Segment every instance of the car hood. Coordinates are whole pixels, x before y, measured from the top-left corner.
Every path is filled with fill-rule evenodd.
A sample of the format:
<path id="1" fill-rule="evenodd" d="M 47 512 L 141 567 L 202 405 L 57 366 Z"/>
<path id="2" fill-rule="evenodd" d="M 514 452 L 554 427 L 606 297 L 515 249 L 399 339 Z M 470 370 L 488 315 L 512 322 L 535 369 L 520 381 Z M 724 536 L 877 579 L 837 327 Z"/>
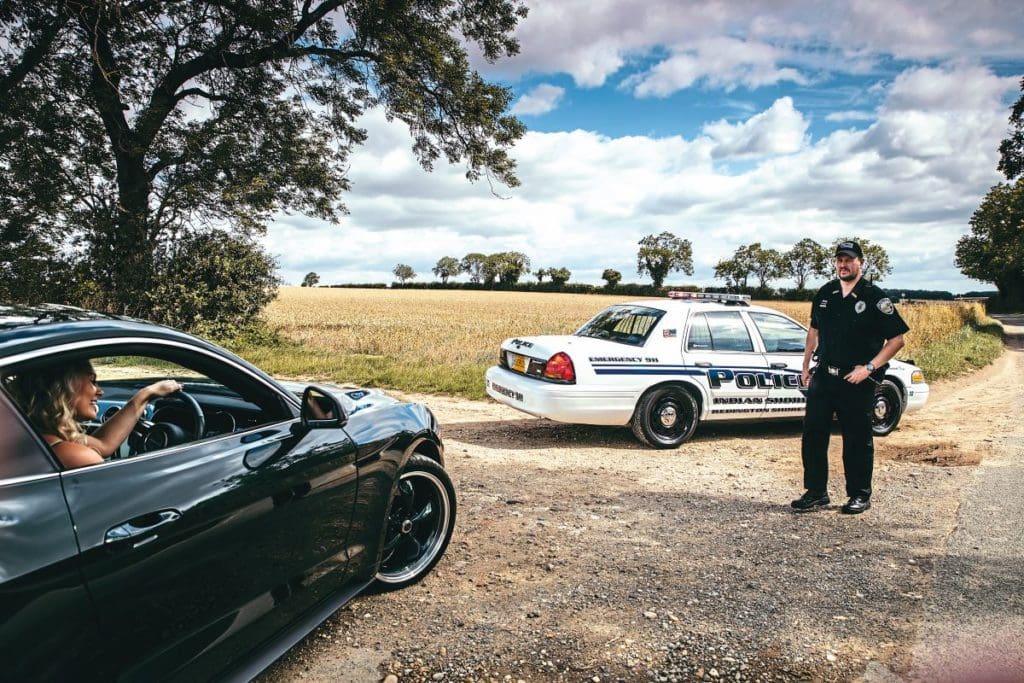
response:
<path id="1" fill-rule="evenodd" d="M 546 335 L 544 336 L 518 337 L 506 339 L 500 347 L 505 351 L 510 351 L 545 361 L 557 352 L 564 352 L 574 357 L 583 354 L 626 359 L 641 356 L 643 348 L 600 339 L 570 335 Z"/>
<path id="2" fill-rule="evenodd" d="M 390 406 L 401 403 L 398 399 L 392 397 L 377 389 L 369 389 L 352 386 L 344 386 L 331 383 L 318 383 L 313 384 L 328 391 L 340 401 L 347 414 L 351 415 L 361 411 Z M 296 396 L 301 398 L 303 392 L 309 384 L 291 381 L 278 381 L 282 386 Z"/>

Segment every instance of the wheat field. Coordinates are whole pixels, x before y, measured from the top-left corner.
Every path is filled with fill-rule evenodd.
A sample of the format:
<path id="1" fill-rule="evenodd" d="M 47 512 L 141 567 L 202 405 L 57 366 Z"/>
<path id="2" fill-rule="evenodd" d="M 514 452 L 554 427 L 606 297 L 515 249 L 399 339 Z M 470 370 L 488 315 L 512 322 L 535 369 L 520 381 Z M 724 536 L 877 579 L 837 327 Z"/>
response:
<path id="1" fill-rule="evenodd" d="M 280 376 L 477 397 L 483 396 L 483 371 L 496 361 L 500 342 L 509 336 L 571 333 L 606 305 L 638 299 L 634 296 L 447 290 L 345 289 L 285 287 L 267 310 L 267 323 L 290 343 L 283 349 L 270 346 L 245 349 L 244 356 L 270 372 Z M 968 323 L 976 323 L 984 317 L 983 307 L 977 304 L 901 304 L 900 311 L 912 329 L 900 357 L 913 358 L 927 346 L 952 337 Z M 806 324 L 809 319 L 809 302 L 760 302 Z"/>

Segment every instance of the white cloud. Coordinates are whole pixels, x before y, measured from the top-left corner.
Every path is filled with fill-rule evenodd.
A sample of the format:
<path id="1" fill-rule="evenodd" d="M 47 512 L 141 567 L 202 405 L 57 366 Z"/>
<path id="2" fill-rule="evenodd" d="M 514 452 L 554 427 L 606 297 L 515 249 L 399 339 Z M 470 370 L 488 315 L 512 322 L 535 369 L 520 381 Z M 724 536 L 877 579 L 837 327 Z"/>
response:
<path id="1" fill-rule="evenodd" d="M 967 221 L 991 185 L 998 181 L 996 148 L 1006 129 L 1006 97 L 1016 92 L 1017 82 L 976 67 L 908 70 L 891 81 L 874 123 L 865 130 L 840 130 L 813 142 L 806 139 L 807 116 L 787 97 L 741 121 L 710 123 L 698 137 L 606 136 L 583 130 L 527 134 L 514 150 L 523 186 L 494 195 L 486 182 L 466 183 L 463 167 L 439 165 L 433 174 L 423 173 L 411 155 L 407 129 L 374 111 L 364 119 L 371 141 L 352 155 L 352 191 L 346 200 L 352 214 L 335 227 L 297 216 L 283 217 L 268 231 L 267 246 L 280 257 L 284 278 L 297 283 L 310 269 L 320 273 L 323 282 L 391 282 L 391 268 L 400 261 L 412 265 L 422 281 L 434 279 L 429 270 L 441 256 L 515 249 L 528 253 L 536 267 L 565 266 L 573 272 L 572 281 L 599 283 L 603 268 L 619 269 L 628 281 L 640 281 L 634 270 L 637 241 L 645 234 L 667 230 L 694 242 L 695 276 L 671 275 L 669 283 L 713 284 L 713 263 L 753 240 L 783 250 L 807 235 L 823 243 L 849 233 L 882 244 L 891 255 L 895 273 L 886 281 L 893 286 L 961 291 L 983 287 L 960 276 L 951 261 L 957 238 L 968 231 Z"/>
<path id="2" fill-rule="evenodd" d="M 547 113 L 557 108 L 564 96 L 566 89 L 550 84 L 541 84 L 522 96 L 511 108 L 511 112 L 516 115 L 538 115 Z"/>
<path id="3" fill-rule="evenodd" d="M 857 111 L 836 111 L 826 115 L 826 120 L 832 122 L 863 121 L 874 120 L 876 116 L 875 112 Z"/>
<path id="4" fill-rule="evenodd" d="M 805 143 L 807 136 L 808 122 L 801 113 L 795 110 L 793 101 L 789 96 L 778 99 L 767 111 L 755 115 L 743 122 L 733 124 L 723 121 L 706 124 L 702 132 L 716 143 L 711 155 L 716 158 L 756 156 L 775 154 L 788 154 L 798 151 Z"/>

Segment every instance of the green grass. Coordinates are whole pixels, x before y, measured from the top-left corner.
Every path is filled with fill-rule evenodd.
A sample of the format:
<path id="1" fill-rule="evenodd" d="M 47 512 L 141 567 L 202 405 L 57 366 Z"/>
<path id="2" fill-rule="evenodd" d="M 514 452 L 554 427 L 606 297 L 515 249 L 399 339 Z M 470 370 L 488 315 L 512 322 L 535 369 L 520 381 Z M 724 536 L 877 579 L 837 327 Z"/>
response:
<path id="1" fill-rule="evenodd" d="M 1002 353 L 1004 346 L 1002 325 L 994 319 L 984 318 L 976 325 L 967 325 L 952 335 L 926 346 L 917 353 L 913 360 L 924 371 L 927 382 L 957 376 L 989 365 Z"/>
<path id="2" fill-rule="evenodd" d="M 260 343 L 235 338 L 224 345 L 277 378 L 305 381 L 326 381 L 410 392 L 450 395 L 473 399 L 486 399 L 483 380 L 484 371 L 493 361 L 475 361 L 452 366 L 447 366 L 409 358 L 362 354 L 341 354 L 298 344 L 279 335 L 260 339 Z M 967 373 L 992 363 L 1003 351 L 1002 326 L 996 321 L 987 317 L 977 325 L 965 326 L 955 333 L 920 350 L 912 360 L 923 369 L 928 382 Z M 478 356 L 497 356 L 489 352 Z"/>

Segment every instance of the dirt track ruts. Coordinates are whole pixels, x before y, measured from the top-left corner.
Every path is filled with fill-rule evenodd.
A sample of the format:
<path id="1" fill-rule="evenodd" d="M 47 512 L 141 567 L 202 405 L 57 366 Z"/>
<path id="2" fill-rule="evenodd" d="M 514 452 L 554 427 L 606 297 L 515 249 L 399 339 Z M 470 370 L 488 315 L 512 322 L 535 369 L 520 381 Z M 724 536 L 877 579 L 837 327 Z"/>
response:
<path id="1" fill-rule="evenodd" d="M 700 427 L 694 439 L 676 452 L 643 449 L 627 430 L 564 425 L 530 418 L 494 403 L 424 396 L 403 396 L 429 404 L 443 424 L 447 463 L 460 497 L 457 530 L 445 559 L 423 583 L 401 591 L 363 596 L 341 610 L 261 677 L 264 681 L 319 680 L 378 681 L 393 673 L 401 681 L 866 680 L 917 677 L 927 656 L 920 639 L 956 609 L 957 595 L 949 595 L 949 545 L 955 537 L 962 490 L 971 485 L 978 465 L 1016 431 L 1024 394 L 1024 357 L 1019 335 L 995 365 L 966 377 L 933 385 L 928 406 L 906 417 L 897 432 L 877 441 L 873 509 L 859 517 L 836 514 L 843 492 L 838 435 L 831 446 L 833 508 L 805 515 L 793 515 L 787 502 L 800 492 L 799 423 Z"/>

